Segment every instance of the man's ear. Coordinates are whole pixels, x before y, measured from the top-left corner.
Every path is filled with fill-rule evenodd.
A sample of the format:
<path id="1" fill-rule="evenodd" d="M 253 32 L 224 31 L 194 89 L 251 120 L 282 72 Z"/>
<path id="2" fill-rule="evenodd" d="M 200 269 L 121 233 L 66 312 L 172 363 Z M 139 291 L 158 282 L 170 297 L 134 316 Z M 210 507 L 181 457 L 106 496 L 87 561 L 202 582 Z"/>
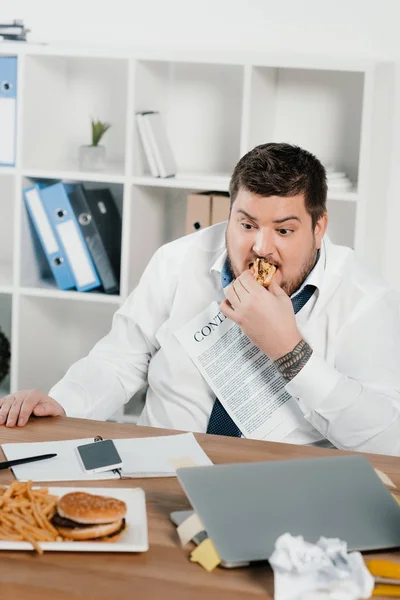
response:
<path id="1" fill-rule="evenodd" d="M 322 239 L 324 236 L 327 228 L 328 222 L 328 214 L 325 212 L 318 220 L 315 226 L 314 231 L 316 246 L 318 250 L 321 246 Z"/>

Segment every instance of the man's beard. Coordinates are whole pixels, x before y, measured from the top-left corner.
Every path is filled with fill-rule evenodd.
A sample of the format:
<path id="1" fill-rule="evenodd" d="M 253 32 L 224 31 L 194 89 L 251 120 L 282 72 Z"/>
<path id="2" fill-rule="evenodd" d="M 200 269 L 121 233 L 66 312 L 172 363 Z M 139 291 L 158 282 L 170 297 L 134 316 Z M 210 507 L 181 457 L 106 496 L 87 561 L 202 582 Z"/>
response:
<path id="1" fill-rule="evenodd" d="M 307 258 L 301 266 L 297 275 L 290 280 L 285 280 L 280 283 L 280 287 L 284 290 L 287 295 L 290 296 L 300 287 L 314 267 L 317 259 L 317 249 L 315 244 L 315 240 L 313 240 L 312 248 Z M 241 274 L 234 269 L 230 256 L 228 243 L 226 243 L 227 253 L 227 265 L 235 280 Z M 280 267 L 275 262 L 270 262 L 278 268 Z M 249 262 L 259 257 L 255 256 Z M 268 257 L 261 257 L 264 258 L 269 262 Z"/>
<path id="2" fill-rule="evenodd" d="M 317 257 L 317 250 L 314 241 L 313 243 L 313 247 L 308 257 L 305 261 L 301 267 L 297 276 L 291 280 L 284 281 L 279 285 L 285 292 L 289 297 L 298 290 L 307 277 L 314 267 L 316 263 Z"/>

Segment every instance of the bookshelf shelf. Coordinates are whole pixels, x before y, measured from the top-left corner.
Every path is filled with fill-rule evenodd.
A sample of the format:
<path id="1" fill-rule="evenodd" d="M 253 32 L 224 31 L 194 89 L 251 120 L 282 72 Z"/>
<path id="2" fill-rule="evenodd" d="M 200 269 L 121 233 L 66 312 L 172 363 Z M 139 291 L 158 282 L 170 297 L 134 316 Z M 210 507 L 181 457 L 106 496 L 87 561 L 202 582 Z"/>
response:
<path id="1" fill-rule="evenodd" d="M 240 127 L 242 107 L 243 66 L 214 64 L 159 61 L 138 61 L 134 70 L 135 91 L 134 111 L 156 110 L 161 112 L 178 167 L 178 172 L 190 172 L 197 171 L 210 172 L 231 171 L 240 156 Z M 134 163 L 134 175 L 144 175 L 146 167 L 141 158 L 140 141 L 135 134 L 134 139 L 134 147 L 136 159 Z"/>
<path id="2" fill-rule="evenodd" d="M 16 174 L 16 170 L 17 171 L 15 167 L 10 167 L 0 166 L 0 176 L 3 175 L 12 175 Z"/>
<path id="3" fill-rule="evenodd" d="M 2 284 L 0 284 L 0 294 L 6 294 L 10 295 L 11 294 L 14 292 L 14 287 L 10 285 Z"/>
<path id="4" fill-rule="evenodd" d="M 189 176 L 187 177 L 182 176 L 165 178 L 156 178 L 148 176 L 144 176 L 140 177 L 132 177 L 132 184 L 137 185 L 155 187 L 176 189 L 199 190 L 210 190 L 226 192 L 228 191 L 229 183 L 229 179 L 224 180 L 214 179 L 211 175 L 208 179 L 207 176 L 195 178 Z"/>
<path id="5" fill-rule="evenodd" d="M 39 298 L 45 298 L 59 300 L 57 299 L 71 301 L 101 303 L 115 305 L 121 305 L 121 298 L 119 295 L 115 295 L 92 292 L 80 292 L 72 290 L 68 291 L 64 291 L 57 289 L 54 285 L 49 283 L 49 288 L 21 287 L 19 293 L 23 296 L 29 296 Z"/>
<path id="6" fill-rule="evenodd" d="M 136 285 L 153 253 L 162 245 L 185 234 L 187 195 L 197 191 L 227 192 L 232 169 L 242 155 L 257 144 L 273 141 L 284 141 L 301 145 L 316 154 L 326 166 L 345 172 L 356 187 L 344 192 L 331 189 L 328 194 L 329 234 L 334 242 L 352 246 L 379 271 L 383 269 L 387 212 L 389 153 L 393 124 L 392 102 L 395 79 L 394 65 L 388 62 L 355 60 L 348 58 L 279 54 L 244 56 L 239 50 L 230 57 L 208 53 L 184 58 L 175 55 L 114 50 L 10 44 L 0 43 L 0 55 L 18 55 L 17 166 L 0 168 L 0 327 L 4 321 L 11 337 L 13 351 L 10 384 L 6 383 L 6 391 L 36 386 L 46 392 L 65 372 L 72 363 L 85 355 L 98 340 L 109 331 L 113 315 Z M 120 295 L 61 291 L 42 278 L 22 196 L 23 188 L 42 179 L 82 182 L 85 187 L 110 187 L 122 218 Z M 151 177 L 135 121 L 136 111 L 159 110 L 177 163 L 177 176 L 164 179 Z M 79 145 L 90 143 L 90 118 L 111 122 L 112 126 L 104 138 L 108 161 L 105 172 L 80 172 L 78 164 Z M 113 418 L 135 423 L 140 402 L 132 401 Z"/>
<path id="7" fill-rule="evenodd" d="M 74 169 L 24 169 L 22 173 L 24 177 L 32 179 L 52 179 L 57 180 L 80 181 L 100 182 L 109 183 L 118 183 L 123 184 L 126 180 L 123 167 L 118 165 L 114 170 L 110 169 L 106 172 L 85 172 Z"/>
<path id="8" fill-rule="evenodd" d="M 13 280 L 13 267 L 12 263 L 5 263 L 1 262 L 0 265 L 0 288 L 12 288 Z"/>

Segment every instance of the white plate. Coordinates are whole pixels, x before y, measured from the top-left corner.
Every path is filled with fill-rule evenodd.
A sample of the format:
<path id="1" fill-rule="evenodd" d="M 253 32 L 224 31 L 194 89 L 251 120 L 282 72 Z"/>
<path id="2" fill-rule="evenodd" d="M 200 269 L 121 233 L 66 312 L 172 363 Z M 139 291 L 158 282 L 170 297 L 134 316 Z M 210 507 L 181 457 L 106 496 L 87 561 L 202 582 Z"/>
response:
<path id="1" fill-rule="evenodd" d="M 90 542 L 86 541 L 40 542 L 40 546 L 45 551 L 106 552 L 143 552 L 148 550 L 147 522 L 145 496 L 144 491 L 139 488 L 78 488 L 48 487 L 50 494 L 60 496 L 70 492 L 84 491 L 88 493 L 114 497 L 125 502 L 127 506 L 126 524 L 127 528 L 116 542 Z M 0 550 L 33 550 L 32 545 L 27 542 L 6 541 L 0 539 Z"/>

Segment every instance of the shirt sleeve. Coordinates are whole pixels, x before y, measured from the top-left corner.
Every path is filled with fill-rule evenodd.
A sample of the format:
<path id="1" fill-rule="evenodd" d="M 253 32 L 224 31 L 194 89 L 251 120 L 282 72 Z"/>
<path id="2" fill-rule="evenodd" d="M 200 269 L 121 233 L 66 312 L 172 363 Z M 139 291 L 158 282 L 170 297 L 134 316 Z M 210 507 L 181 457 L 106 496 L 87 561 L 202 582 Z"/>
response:
<path id="1" fill-rule="evenodd" d="M 145 271 L 138 285 L 118 311 L 114 315 L 110 332 L 94 346 L 88 355 L 71 366 L 63 378 L 49 391 L 49 395 L 63 407 L 67 416 L 105 420 L 113 414 L 139 390 L 144 386 L 147 380 L 148 365 L 151 357 L 158 349 L 156 333 L 168 316 L 167 299 L 172 287 L 171 282 L 166 281 L 163 253 L 161 248 L 153 257 Z"/>
<path id="2" fill-rule="evenodd" d="M 313 353 L 304 367 L 286 386 L 287 391 L 296 398 L 305 418 L 326 438 L 341 449 L 393 455 L 400 456 L 400 328 L 399 299 L 396 293 L 389 293 L 361 311 L 356 319 L 344 326 L 336 342 L 335 357 L 335 366 L 330 365 L 321 357 Z"/>

